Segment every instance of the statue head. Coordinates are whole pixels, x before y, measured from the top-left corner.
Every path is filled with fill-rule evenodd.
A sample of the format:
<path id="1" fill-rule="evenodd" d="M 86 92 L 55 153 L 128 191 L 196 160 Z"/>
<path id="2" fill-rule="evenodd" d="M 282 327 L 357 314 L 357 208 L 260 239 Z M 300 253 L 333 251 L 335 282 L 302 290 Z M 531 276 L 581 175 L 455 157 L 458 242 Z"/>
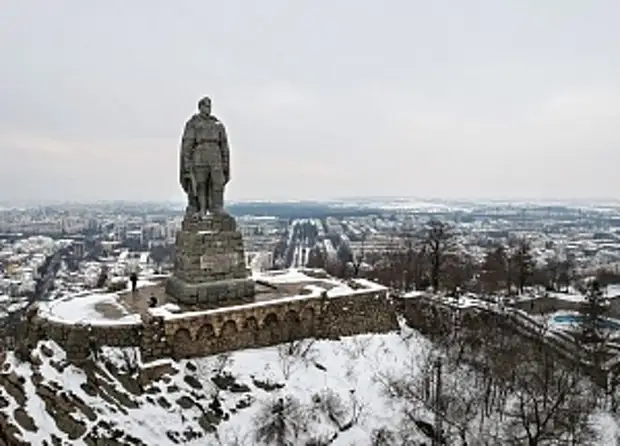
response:
<path id="1" fill-rule="evenodd" d="M 203 97 L 198 103 L 198 109 L 201 115 L 208 116 L 212 115 L 211 114 L 211 99 L 208 97 Z"/>

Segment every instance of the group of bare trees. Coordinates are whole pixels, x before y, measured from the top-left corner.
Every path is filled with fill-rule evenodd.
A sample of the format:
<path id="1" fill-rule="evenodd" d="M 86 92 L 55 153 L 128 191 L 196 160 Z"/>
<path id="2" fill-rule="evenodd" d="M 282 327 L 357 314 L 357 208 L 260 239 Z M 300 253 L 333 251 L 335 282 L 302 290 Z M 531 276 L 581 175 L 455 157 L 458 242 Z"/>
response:
<path id="1" fill-rule="evenodd" d="M 431 439 L 434 444 L 467 445 L 494 445 L 498 444 L 538 446 L 562 444 L 570 445 L 593 444 L 598 434 L 592 423 L 594 414 L 604 405 L 604 393 L 574 363 L 560 357 L 543 343 L 527 340 L 503 326 L 497 320 L 480 317 L 479 321 L 429 336 L 433 342 L 421 347 L 419 335 L 403 339 L 416 354 L 411 356 L 411 365 L 396 369 L 378 371 L 374 378 L 384 391 L 384 397 L 401 407 L 401 418 L 370 433 L 372 444 L 378 446 L 419 444 L 423 437 Z M 302 403 L 294 396 L 283 394 L 266 401 L 255 417 L 253 437 L 255 444 L 293 445 L 298 444 L 329 445 L 339 435 L 360 423 L 367 408 L 352 389 L 348 398 L 325 388 L 313 396 L 311 403 Z M 330 423 L 331 429 L 317 429 L 318 424 Z"/>
<path id="2" fill-rule="evenodd" d="M 403 404 L 401 430 L 389 433 L 400 442 L 374 444 L 404 444 L 404 439 L 411 437 L 411 431 L 427 426 L 427 434 L 437 439 L 437 444 L 472 445 L 486 445 L 505 444 L 536 446 L 558 444 L 591 444 L 596 436 L 591 423 L 594 412 L 602 403 L 600 390 L 573 364 L 562 359 L 542 343 L 530 342 L 503 327 L 486 322 L 474 327 L 464 327 L 436 337 L 432 348 L 424 352 L 410 372 L 381 374 L 377 378 L 384 386 L 386 395 Z"/>
<path id="3" fill-rule="evenodd" d="M 499 244 L 491 248 L 487 253 L 481 268 L 480 282 L 484 291 L 493 293 L 501 290 L 505 290 L 509 293 L 516 291 L 522 293 L 527 285 L 533 282 L 536 276 L 536 266 L 532 257 L 530 245 L 527 239 L 521 238 L 522 239 L 512 240 L 506 245 Z M 545 280 L 538 285 L 548 285 Z"/>
<path id="4" fill-rule="evenodd" d="M 254 427 L 252 444 L 287 446 L 307 445 L 312 446 L 326 446 L 333 443 L 340 433 L 346 432 L 359 423 L 365 407 L 357 397 L 354 391 L 350 391 L 347 399 L 331 389 L 324 389 L 312 395 L 311 403 L 303 403 L 293 395 L 278 396 L 265 400 L 253 420 Z"/>
<path id="5" fill-rule="evenodd" d="M 523 293 L 527 286 L 539 286 L 551 291 L 566 291 L 575 278 L 575 259 L 571 256 L 555 256 L 540 265 L 534 259 L 530 242 L 526 236 L 509 238 L 505 243 L 496 243 L 488 247 L 483 259 L 476 258 L 459 244 L 457 235 L 449 224 L 431 219 L 421 231 L 398 235 L 394 248 L 378 252 L 363 244 L 361 250 L 349 258 L 328 262 L 317 248 L 312 251 L 310 266 L 324 268 L 331 274 L 338 277 L 367 277 L 399 290 L 440 290 L 456 293 L 460 290 L 489 293 L 503 292 L 507 294 Z M 366 262 L 371 268 L 360 268 Z"/>
<path id="6" fill-rule="evenodd" d="M 521 291 L 533 281 L 535 268 L 529 243 L 526 238 L 509 240 L 507 244 L 497 244 L 488 249 L 483 262 L 475 258 L 458 243 L 456 235 L 450 226 L 440 221 L 430 221 L 422 233 L 406 235 L 404 246 L 400 249 L 379 254 L 386 260 L 373 270 L 372 277 L 389 286 L 404 290 L 429 288 L 435 291 L 443 290 L 454 293 L 467 290 L 480 292 Z"/>

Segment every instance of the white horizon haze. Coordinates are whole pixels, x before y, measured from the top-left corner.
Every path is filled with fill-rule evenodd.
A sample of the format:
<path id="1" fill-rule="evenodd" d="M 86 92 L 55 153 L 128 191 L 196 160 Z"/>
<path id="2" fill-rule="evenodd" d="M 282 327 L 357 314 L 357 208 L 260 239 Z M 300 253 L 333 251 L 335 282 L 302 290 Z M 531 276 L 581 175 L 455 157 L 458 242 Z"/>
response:
<path id="1" fill-rule="evenodd" d="M 106 200 L 183 200 L 178 180 L 178 151 L 183 124 L 195 112 L 198 99 L 207 94 L 213 99 L 213 112 L 226 124 L 231 144 L 232 180 L 227 189 L 226 200 L 326 199 L 351 196 L 429 197 L 487 199 L 620 199 L 620 26 L 620 1 L 600 0 L 497 1 L 345 0 L 265 0 L 259 3 L 240 0 L 96 2 L 24 0 L 0 3 L 0 200 L 83 201 Z"/>

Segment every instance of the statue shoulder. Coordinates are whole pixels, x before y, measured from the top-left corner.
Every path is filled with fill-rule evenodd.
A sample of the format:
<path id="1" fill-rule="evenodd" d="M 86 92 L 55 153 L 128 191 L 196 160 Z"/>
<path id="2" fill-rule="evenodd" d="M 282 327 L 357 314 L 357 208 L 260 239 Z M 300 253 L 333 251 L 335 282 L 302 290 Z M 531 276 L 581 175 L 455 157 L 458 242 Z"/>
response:
<path id="1" fill-rule="evenodd" d="M 192 126 L 196 126 L 200 120 L 201 119 L 199 115 L 200 114 L 195 114 L 191 116 L 186 123 L 186 127 Z"/>
<path id="2" fill-rule="evenodd" d="M 220 127 L 224 127 L 224 126 L 223 122 L 218 119 L 218 118 L 213 115 L 212 115 L 209 117 L 212 124 Z"/>

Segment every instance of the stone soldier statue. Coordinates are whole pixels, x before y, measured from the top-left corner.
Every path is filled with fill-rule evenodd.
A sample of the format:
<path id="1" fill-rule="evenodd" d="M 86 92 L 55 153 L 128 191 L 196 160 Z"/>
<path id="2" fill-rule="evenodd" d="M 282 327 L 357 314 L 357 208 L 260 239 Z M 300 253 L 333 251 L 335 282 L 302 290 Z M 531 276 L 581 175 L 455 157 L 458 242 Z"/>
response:
<path id="1" fill-rule="evenodd" d="M 216 117 L 211 114 L 211 101 L 209 97 L 205 97 L 198 102 L 198 112 L 187 121 L 182 138 L 180 162 L 180 179 L 181 185 L 188 197 L 187 213 L 191 215 L 197 214 L 202 217 L 211 212 L 216 213 L 222 211 L 224 190 L 225 186 L 230 180 L 230 170 L 229 149 L 225 127 Z"/>

